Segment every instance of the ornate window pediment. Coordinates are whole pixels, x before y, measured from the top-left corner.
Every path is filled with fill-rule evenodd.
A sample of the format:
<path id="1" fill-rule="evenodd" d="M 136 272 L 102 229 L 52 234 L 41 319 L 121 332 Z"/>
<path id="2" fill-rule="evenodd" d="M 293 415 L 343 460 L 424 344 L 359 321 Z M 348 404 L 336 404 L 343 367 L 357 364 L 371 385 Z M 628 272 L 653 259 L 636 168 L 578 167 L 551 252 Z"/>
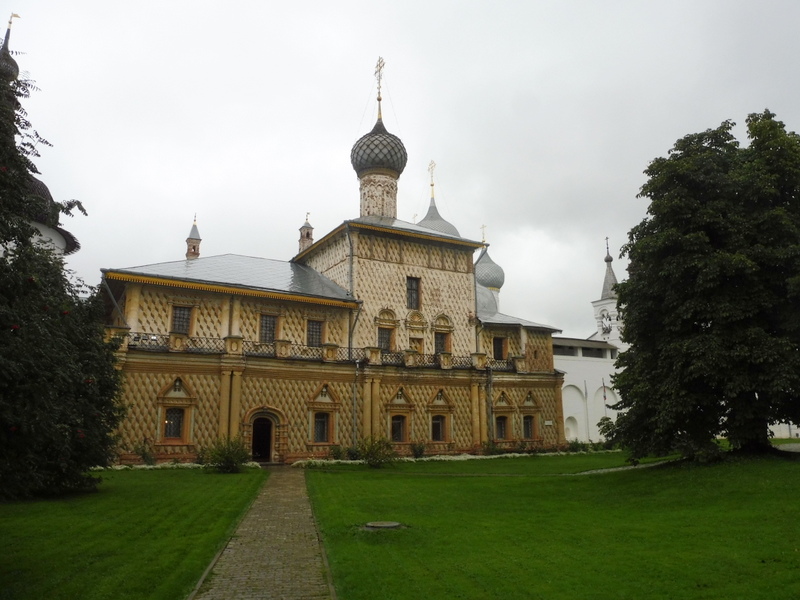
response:
<path id="1" fill-rule="evenodd" d="M 426 408 L 428 412 L 436 412 L 441 413 L 445 412 L 452 413 L 455 407 L 443 389 L 439 389 L 433 397 L 429 401 Z"/>
<path id="2" fill-rule="evenodd" d="M 406 318 L 405 325 L 407 329 L 414 330 L 424 330 L 427 326 L 427 322 L 424 316 L 418 311 L 410 311 Z"/>
<path id="3" fill-rule="evenodd" d="M 454 329 L 451 319 L 447 315 L 441 314 L 435 318 L 434 323 L 433 321 L 432 329 L 437 332 L 452 332 Z"/>
<path id="4" fill-rule="evenodd" d="M 389 327 L 393 328 L 398 326 L 399 323 L 394 312 L 388 309 L 384 309 L 379 312 L 377 317 L 375 317 L 375 322 L 378 326 L 383 327 Z"/>
<path id="5" fill-rule="evenodd" d="M 325 383 L 318 388 L 316 392 L 307 403 L 309 409 L 315 410 L 338 411 L 341 406 L 341 402 L 332 390 L 330 389 L 329 384 Z"/>
<path id="6" fill-rule="evenodd" d="M 494 404 L 494 412 L 510 412 L 514 411 L 514 407 L 510 399 L 507 395 L 505 391 L 502 391 L 497 397 Z"/>

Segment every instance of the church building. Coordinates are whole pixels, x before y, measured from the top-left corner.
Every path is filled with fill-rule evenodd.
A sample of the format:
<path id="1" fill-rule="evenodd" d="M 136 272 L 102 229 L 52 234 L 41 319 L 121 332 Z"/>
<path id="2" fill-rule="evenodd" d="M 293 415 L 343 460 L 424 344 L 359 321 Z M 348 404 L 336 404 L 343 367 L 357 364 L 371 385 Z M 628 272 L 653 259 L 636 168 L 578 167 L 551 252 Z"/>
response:
<path id="1" fill-rule="evenodd" d="M 611 377 L 616 372 L 615 363 L 618 354 L 629 346 L 620 339 L 623 323 L 617 309 L 617 296 L 614 289 L 617 279 L 612 267 L 613 259 L 607 246 L 606 267 L 600 299 L 592 302 L 596 330 L 586 339 L 559 337 L 553 337 L 555 367 L 564 373 L 564 386 L 562 392 L 565 436 L 568 441 L 575 440 L 585 442 L 602 440 L 596 424 L 606 416 L 616 421 L 617 412 L 607 408 L 620 400 L 612 385 Z"/>
<path id="2" fill-rule="evenodd" d="M 381 117 L 379 76 L 377 123 L 352 148 L 351 163 L 359 182 L 359 214 L 317 239 L 307 218 L 301 227 L 297 254 L 289 261 L 234 255 L 202 256 L 198 224 L 192 226 L 184 259 L 127 268 L 103 269 L 103 284 L 108 290 L 109 334 L 120 336 L 119 365 L 123 375 L 127 414 L 121 430 L 122 460 L 136 460 L 135 448 L 142 443 L 152 445 L 158 460 L 192 460 L 200 449 L 221 437 L 241 435 L 256 460 L 281 463 L 328 454 L 333 446 L 348 447 L 367 437 L 387 438 L 401 454 L 408 454 L 412 443 L 425 443 L 427 454 L 475 452 L 488 442 L 516 450 L 564 443 L 561 391 L 564 375 L 553 367 L 553 327 L 500 313 L 497 294 L 505 274 L 488 256 L 486 243 L 466 238 L 439 214 L 432 192 L 429 211 L 418 224 L 397 220 L 397 189 L 408 156 L 401 140 L 386 130 Z"/>

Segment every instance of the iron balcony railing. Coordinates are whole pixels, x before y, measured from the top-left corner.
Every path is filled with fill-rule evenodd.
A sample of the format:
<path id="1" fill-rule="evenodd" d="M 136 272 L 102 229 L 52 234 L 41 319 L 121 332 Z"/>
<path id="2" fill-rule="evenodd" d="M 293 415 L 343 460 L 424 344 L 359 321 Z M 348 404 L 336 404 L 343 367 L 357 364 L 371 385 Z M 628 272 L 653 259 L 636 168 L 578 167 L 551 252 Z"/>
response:
<path id="1" fill-rule="evenodd" d="M 129 349 L 153 352 L 167 352 L 172 351 L 202 354 L 221 354 L 226 352 L 225 340 L 221 338 L 183 337 L 180 348 L 170 348 L 170 334 L 138 333 L 127 333 L 127 345 Z M 325 348 L 307 346 L 299 344 L 291 344 L 288 348 L 288 353 L 280 355 L 285 358 L 315 361 L 327 360 L 342 363 L 364 362 L 368 357 L 368 351 L 363 348 L 338 347 L 332 355 L 326 353 Z M 243 340 L 241 346 L 243 354 L 248 357 L 274 358 L 278 356 L 277 344 L 273 342 L 265 343 L 249 340 Z M 440 354 L 418 354 L 412 363 L 417 367 L 430 368 L 442 368 L 442 359 Z M 380 356 L 380 364 L 387 366 L 397 366 L 401 367 L 406 365 L 406 353 L 381 351 Z M 495 371 L 514 371 L 514 361 L 486 358 L 486 366 Z M 469 356 L 453 356 L 448 357 L 452 369 L 470 369 L 474 367 L 473 358 Z"/>

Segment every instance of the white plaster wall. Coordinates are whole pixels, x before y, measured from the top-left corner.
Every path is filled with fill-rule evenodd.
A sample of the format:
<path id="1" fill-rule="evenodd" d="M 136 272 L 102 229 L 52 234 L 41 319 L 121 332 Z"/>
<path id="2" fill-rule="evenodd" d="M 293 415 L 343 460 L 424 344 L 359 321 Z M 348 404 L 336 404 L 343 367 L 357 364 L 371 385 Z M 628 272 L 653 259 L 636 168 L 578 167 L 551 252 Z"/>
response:
<path id="1" fill-rule="evenodd" d="M 576 439 L 580 441 L 602 441 L 597 426 L 598 421 L 606 415 L 615 421 L 617 412 L 606 408 L 606 404 L 612 404 L 618 401 L 618 396 L 611 386 L 611 376 L 614 372 L 614 360 L 609 358 L 590 358 L 554 355 L 555 368 L 565 372 L 564 386 L 562 390 L 562 398 L 565 427 L 570 419 L 574 419 L 578 427 L 571 427 L 567 439 Z M 585 402 L 588 394 L 589 402 Z"/>

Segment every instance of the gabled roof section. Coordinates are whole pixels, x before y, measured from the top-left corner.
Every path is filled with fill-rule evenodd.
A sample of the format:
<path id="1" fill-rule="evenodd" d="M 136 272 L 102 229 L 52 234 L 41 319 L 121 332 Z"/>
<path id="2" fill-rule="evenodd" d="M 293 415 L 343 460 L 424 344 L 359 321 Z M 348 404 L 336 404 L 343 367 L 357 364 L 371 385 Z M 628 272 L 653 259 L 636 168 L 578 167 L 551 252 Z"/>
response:
<path id="1" fill-rule="evenodd" d="M 292 260 L 297 261 L 327 245 L 327 242 L 343 232 L 348 226 L 356 229 L 369 230 L 420 239 L 463 246 L 473 250 L 485 246 L 482 242 L 472 240 L 430 229 L 423 226 L 384 216 L 373 215 L 346 221 L 302 252 L 298 253 Z"/>
<path id="2" fill-rule="evenodd" d="M 267 297 L 284 300 L 303 301 L 354 308 L 358 303 L 349 296 L 346 290 L 308 266 L 296 263 L 231 254 L 153 264 L 120 269 L 102 269 L 103 276 L 108 279 L 245 295 Z"/>
<path id="3" fill-rule="evenodd" d="M 476 284 L 477 310 L 477 318 L 485 325 L 492 325 L 519 326 L 528 328 L 532 328 L 554 332 L 560 332 L 561 330 L 551 326 L 530 321 L 498 312 L 497 305 L 493 294 L 491 290 L 484 286 Z"/>

